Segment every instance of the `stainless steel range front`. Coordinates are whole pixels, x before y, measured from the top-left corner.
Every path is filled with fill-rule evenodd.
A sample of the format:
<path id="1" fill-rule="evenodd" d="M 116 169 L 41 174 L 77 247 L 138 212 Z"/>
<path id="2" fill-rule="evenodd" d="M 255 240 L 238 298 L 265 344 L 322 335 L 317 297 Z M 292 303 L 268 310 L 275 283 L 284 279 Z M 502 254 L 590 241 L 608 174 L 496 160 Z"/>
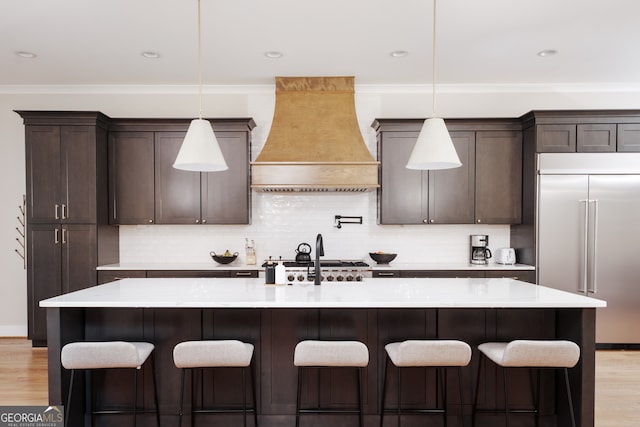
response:
<path id="1" fill-rule="evenodd" d="M 320 260 L 321 276 L 321 280 L 331 282 L 344 282 L 361 281 L 365 278 L 372 278 L 372 268 L 366 263 L 359 260 Z M 287 284 L 292 284 L 295 282 L 308 282 L 312 283 L 314 280 L 314 261 L 308 262 L 297 262 L 294 260 L 282 260 L 286 272 Z M 266 262 L 261 266 L 266 268 Z"/>

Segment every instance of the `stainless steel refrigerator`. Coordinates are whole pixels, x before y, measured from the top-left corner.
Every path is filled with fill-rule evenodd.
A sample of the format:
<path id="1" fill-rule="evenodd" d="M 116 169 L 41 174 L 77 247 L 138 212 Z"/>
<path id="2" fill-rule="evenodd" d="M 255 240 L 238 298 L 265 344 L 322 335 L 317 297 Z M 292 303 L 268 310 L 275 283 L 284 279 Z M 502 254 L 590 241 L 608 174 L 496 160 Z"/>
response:
<path id="1" fill-rule="evenodd" d="M 640 155 L 616 153 L 543 153 L 538 157 L 537 264 L 538 284 L 594 297 L 607 301 L 607 308 L 596 309 L 596 343 L 601 344 L 635 344 L 640 342 Z"/>

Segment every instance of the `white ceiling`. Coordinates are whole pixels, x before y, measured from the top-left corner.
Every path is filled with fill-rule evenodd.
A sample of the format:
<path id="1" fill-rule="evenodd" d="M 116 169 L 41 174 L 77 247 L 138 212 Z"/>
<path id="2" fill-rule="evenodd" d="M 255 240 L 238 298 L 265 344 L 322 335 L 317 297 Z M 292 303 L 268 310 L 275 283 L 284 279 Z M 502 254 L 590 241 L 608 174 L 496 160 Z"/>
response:
<path id="1" fill-rule="evenodd" d="M 431 82 L 432 0 L 202 0 L 203 84 L 272 84 L 274 76 L 311 76 L 354 75 L 358 84 L 423 84 Z M 438 5 L 438 83 L 456 85 L 543 84 L 638 85 L 640 81 L 640 0 L 439 0 Z M 0 85 L 191 85 L 197 83 L 197 0 L 0 0 Z M 544 49 L 556 49 L 558 55 L 541 58 L 535 54 Z M 270 60 L 263 54 L 267 51 L 281 51 L 284 57 Z M 144 59 L 141 54 L 145 50 L 161 54 L 160 59 Z M 395 50 L 409 51 L 407 58 L 392 58 L 389 53 Z M 16 56 L 17 51 L 34 52 L 38 58 L 27 59 Z"/>

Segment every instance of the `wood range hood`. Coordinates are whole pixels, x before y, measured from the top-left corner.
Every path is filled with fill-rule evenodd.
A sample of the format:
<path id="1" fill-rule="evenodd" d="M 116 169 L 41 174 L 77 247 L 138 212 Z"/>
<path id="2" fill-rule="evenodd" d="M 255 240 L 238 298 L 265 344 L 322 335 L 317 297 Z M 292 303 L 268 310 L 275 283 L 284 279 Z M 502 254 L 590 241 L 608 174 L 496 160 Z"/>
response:
<path id="1" fill-rule="evenodd" d="M 355 112 L 354 87 L 354 77 L 276 77 L 276 99 L 274 116 L 270 132 L 263 148 L 255 161 L 251 163 L 252 188 L 259 191 L 298 192 L 321 192 L 328 191 L 361 192 L 378 188 L 378 163 L 367 148 L 359 128 Z"/>

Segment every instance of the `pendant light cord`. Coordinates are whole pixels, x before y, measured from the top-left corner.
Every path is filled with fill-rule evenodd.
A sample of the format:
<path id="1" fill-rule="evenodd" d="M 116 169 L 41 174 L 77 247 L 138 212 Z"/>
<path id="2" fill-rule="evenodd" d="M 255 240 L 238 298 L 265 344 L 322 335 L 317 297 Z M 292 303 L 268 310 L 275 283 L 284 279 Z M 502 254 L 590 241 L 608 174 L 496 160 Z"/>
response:
<path id="1" fill-rule="evenodd" d="M 198 70 L 199 102 L 199 119 L 202 119 L 202 60 L 201 37 L 201 2 L 202 1 L 198 0 L 198 25 L 197 29 L 198 33 Z"/>
<path id="2" fill-rule="evenodd" d="M 436 6 L 437 0 L 433 0 L 433 43 L 432 50 L 433 54 L 432 59 L 432 117 L 435 117 L 436 107 Z"/>

